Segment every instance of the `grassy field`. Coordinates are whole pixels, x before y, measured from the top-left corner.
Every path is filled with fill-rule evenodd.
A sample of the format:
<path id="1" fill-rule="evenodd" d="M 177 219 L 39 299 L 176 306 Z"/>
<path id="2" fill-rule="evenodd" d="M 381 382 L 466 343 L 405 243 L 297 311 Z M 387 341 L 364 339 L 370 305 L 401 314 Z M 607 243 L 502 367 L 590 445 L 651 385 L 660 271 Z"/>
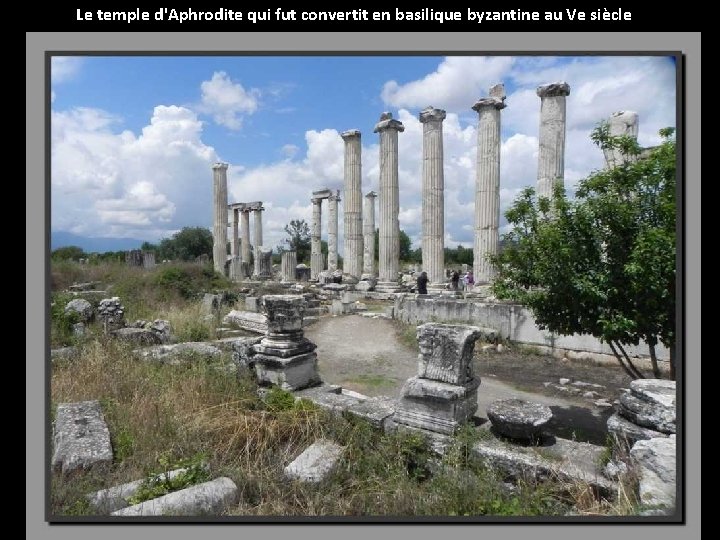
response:
<path id="1" fill-rule="evenodd" d="M 408 433 L 382 434 L 363 421 L 340 415 L 333 415 L 278 389 L 260 399 L 253 379 L 227 370 L 230 352 L 212 360 L 190 357 L 180 366 L 137 360 L 130 346 L 105 337 L 95 323 L 85 338 L 76 338 L 68 325 L 72 323 L 62 311 L 68 296 L 61 291 L 74 282 L 97 280 L 126 305 L 128 319 L 169 319 L 179 340 L 195 341 L 214 338 L 214 321 L 204 321 L 198 304 L 201 292 L 224 291 L 231 300 L 236 292 L 232 284 L 208 270 L 194 265 L 161 266 L 151 271 L 116 265 L 93 267 L 65 263 L 52 268 L 52 346 L 75 345 L 78 353 L 72 357 L 54 361 L 51 369 L 51 416 L 59 403 L 99 399 L 111 434 L 115 462 L 110 467 L 67 475 L 51 475 L 51 513 L 56 516 L 93 514 L 84 497 L 85 493 L 159 473 L 189 461 L 207 463 L 211 477 L 228 476 L 238 485 L 241 501 L 227 511 L 229 515 L 244 516 L 561 516 L 570 513 L 629 513 L 633 505 L 597 501 L 581 486 L 568 486 L 553 482 L 520 482 L 511 488 L 493 472 L 474 460 L 468 449 L 478 435 L 474 429 L 461 430 L 452 449 L 441 458 L 432 453 L 423 438 Z M 307 485 L 285 479 L 282 469 L 317 439 L 331 439 L 346 448 L 337 471 L 319 485 Z M 410 329 L 401 329 L 409 343 L 415 338 Z M 383 384 L 369 375 L 366 384 Z"/>

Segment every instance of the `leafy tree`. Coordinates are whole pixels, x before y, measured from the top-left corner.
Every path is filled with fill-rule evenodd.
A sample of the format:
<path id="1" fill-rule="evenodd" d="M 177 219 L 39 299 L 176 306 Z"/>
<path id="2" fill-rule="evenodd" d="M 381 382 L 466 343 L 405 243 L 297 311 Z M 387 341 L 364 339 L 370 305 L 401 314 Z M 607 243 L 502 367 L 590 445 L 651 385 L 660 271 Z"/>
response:
<path id="1" fill-rule="evenodd" d="M 162 239 L 156 251 L 157 255 L 160 259 L 176 260 L 193 260 L 197 257 L 203 254 L 211 255 L 213 247 L 213 240 L 211 232 L 207 229 L 202 227 L 186 227 L 169 238 Z"/>
<path id="2" fill-rule="evenodd" d="M 77 261 L 81 258 L 85 258 L 86 255 L 83 249 L 77 246 L 67 246 L 59 248 L 52 251 L 51 258 L 56 261 L 69 260 Z"/>
<path id="3" fill-rule="evenodd" d="M 283 244 L 279 245 L 277 249 L 278 252 L 289 251 L 296 251 L 298 264 L 302 262 L 306 263 L 310 263 L 311 242 L 310 231 L 309 227 L 305 220 L 299 220 L 291 220 L 289 224 L 285 225 L 284 229 L 289 238 L 283 239 Z"/>
<path id="4" fill-rule="evenodd" d="M 540 327 L 564 335 L 578 333 L 590 334 L 609 344 L 619 362 L 632 377 L 643 377 L 625 352 L 624 345 L 636 345 L 642 340 L 648 344 L 655 378 L 660 376 L 655 349 L 660 342 L 670 350 L 671 377 L 674 378 L 676 256 L 675 143 L 672 129 L 662 130 L 663 143 L 641 158 L 639 145 L 629 137 L 610 137 L 606 125 L 601 124 L 592 134 L 593 141 L 602 149 L 620 148 L 629 158 L 625 163 L 595 172 L 580 182 L 574 200 L 567 199 L 562 188 L 557 188 L 552 199 L 541 197 L 536 201 L 534 189 L 526 188 L 505 215 L 513 229 L 503 237 L 503 251 L 491 259 L 499 269 L 493 288 L 497 297 L 520 301 L 531 308 Z"/>

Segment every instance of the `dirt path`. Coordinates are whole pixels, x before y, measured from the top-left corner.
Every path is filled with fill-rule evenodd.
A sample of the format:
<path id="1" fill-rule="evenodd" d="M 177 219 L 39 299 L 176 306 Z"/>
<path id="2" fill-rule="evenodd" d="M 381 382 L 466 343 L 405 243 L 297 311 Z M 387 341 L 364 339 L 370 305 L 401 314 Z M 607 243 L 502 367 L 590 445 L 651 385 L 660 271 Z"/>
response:
<path id="1" fill-rule="evenodd" d="M 482 381 L 478 394 L 478 416 L 484 417 L 488 404 L 497 399 L 515 397 L 546 404 L 553 410 L 554 416 L 548 431 L 562 437 L 603 444 L 606 436 L 606 421 L 613 410 L 595 406 L 593 400 L 583 399 L 578 396 L 566 396 L 554 386 L 544 386 L 540 381 L 557 381 L 556 374 L 581 375 L 584 382 L 604 384 L 604 394 L 613 399 L 624 382 L 612 368 L 596 366 L 568 366 L 557 360 L 516 353 L 491 354 L 477 354 L 475 368 Z M 318 364 L 323 381 L 371 396 L 385 395 L 398 398 L 403 383 L 417 372 L 417 350 L 402 340 L 398 326 L 390 320 L 372 319 L 354 316 L 324 317 L 306 330 L 306 336 L 317 344 Z"/>

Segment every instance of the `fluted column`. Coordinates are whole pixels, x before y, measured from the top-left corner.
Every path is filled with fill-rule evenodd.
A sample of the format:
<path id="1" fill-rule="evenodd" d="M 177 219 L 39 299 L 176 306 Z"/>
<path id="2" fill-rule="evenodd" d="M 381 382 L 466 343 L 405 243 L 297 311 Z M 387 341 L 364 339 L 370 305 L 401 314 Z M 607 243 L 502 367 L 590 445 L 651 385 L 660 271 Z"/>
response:
<path id="1" fill-rule="evenodd" d="M 506 106 L 504 102 L 505 97 L 504 89 L 498 89 L 499 84 L 491 90 L 491 96 L 477 101 L 472 108 L 478 113 L 478 124 L 476 170 L 475 210 L 474 223 L 475 227 L 473 273 L 477 284 L 489 283 L 495 275 L 495 270 L 488 257 L 497 253 L 499 241 L 500 199 L 501 110 Z"/>
<path id="2" fill-rule="evenodd" d="M 284 251 L 281 256 L 281 277 L 283 282 L 292 282 L 296 281 L 297 253 L 294 251 Z"/>
<path id="3" fill-rule="evenodd" d="M 623 136 L 628 136 L 637 140 L 639 128 L 639 114 L 633 111 L 619 111 L 612 113 L 608 121 L 609 135 L 614 137 Z M 629 156 L 625 154 L 619 148 L 603 149 L 607 169 L 618 166 L 630 161 L 634 161 L 635 156 Z"/>
<path id="4" fill-rule="evenodd" d="M 232 212 L 232 230 L 231 251 L 231 255 L 233 259 L 239 255 L 239 219 L 238 210 L 235 208 L 229 208 L 230 212 Z"/>
<path id="5" fill-rule="evenodd" d="M 328 197 L 328 271 L 336 271 L 338 267 L 338 204 L 340 200 L 339 190 L 335 194 Z"/>
<path id="6" fill-rule="evenodd" d="M 227 231 L 228 217 L 227 174 L 228 164 L 224 163 L 217 163 L 212 166 L 213 172 L 213 198 L 214 204 L 213 227 L 213 260 L 214 270 L 224 274 L 225 263 L 227 258 Z"/>
<path id="7" fill-rule="evenodd" d="M 323 270 L 321 246 L 321 235 L 322 199 L 314 198 L 311 201 L 313 205 L 312 217 L 311 240 L 311 279 L 317 279 L 319 273 Z"/>
<path id="8" fill-rule="evenodd" d="M 254 261 L 254 267 L 253 271 L 254 275 L 258 276 L 262 275 L 260 251 L 260 247 L 263 246 L 262 212 L 264 208 L 260 206 L 253 209 L 254 215 L 254 250 L 255 254 Z"/>
<path id="9" fill-rule="evenodd" d="M 429 107 L 420 112 L 419 119 L 423 126 L 422 196 L 422 268 L 427 274 L 431 284 L 444 284 L 444 181 L 443 158 L 443 138 L 442 123 L 446 116 L 445 110 Z"/>
<path id="10" fill-rule="evenodd" d="M 241 239 L 241 254 L 244 271 L 249 273 L 250 249 L 250 230 L 249 219 L 250 209 L 240 209 L 241 219 L 240 225 Z M 247 275 L 242 276 L 247 278 Z"/>
<path id="11" fill-rule="evenodd" d="M 375 261 L 375 200 L 377 195 L 374 191 L 370 191 L 365 196 L 363 222 L 363 274 L 374 278 L 376 274 Z"/>
<path id="12" fill-rule="evenodd" d="M 386 112 L 381 115 L 379 123 L 375 127 L 374 132 L 379 133 L 380 140 L 379 163 L 380 167 L 379 190 L 379 281 L 382 286 L 392 287 L 397 285 L 399 266 L 399 196 L 398 173 L 398 133 L 404 131 L 404 126 L 400 121 L 393 119 L 391 113 Z"/>
<path id="13" fill-rule="evenodd" d="M 361 276 L 363 265 L 362 192 L 361 159 L 361 134 L 359 130 L 354 129 L 346 131 L 341 134 L 345 144 L 344 154 L 344 253 L 343 272 L 357 279 Z"/>
<path id="14" fill-rule="evenodd" d="M 556 82 L 537 87 L 537 94 L 541 99 L 537 187 L 537 197 L 552 197 L 555 184 L 564 186 L 564 160 L 566 129 L 566 97 L 571 92 L 568 84 L 564 82 Z"/>

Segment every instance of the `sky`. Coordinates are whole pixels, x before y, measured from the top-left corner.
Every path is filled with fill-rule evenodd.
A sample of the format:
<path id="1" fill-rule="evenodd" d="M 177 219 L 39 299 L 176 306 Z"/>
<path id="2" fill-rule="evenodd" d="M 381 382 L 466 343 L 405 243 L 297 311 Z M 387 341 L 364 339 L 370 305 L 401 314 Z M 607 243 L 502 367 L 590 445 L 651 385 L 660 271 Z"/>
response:
<path id="1" fill-rule="evenodd" d="M 282 228 L 294 218 L 311 222 L 311 192 L 322 188 L 343 189 L 343 130 L 358 129 L 362 132 L 362 191 L 378 190 L 378 134 L 372 132 L 382 112 L 388 111 L 406 127 L 399 137 L 400 226 L 419 248 L 421 232 L 422 127 L 417 114 L 428 106 L 444 109 L 445 246 L 473 246 L 473 228 L 477 114 L 470 107 L 496 83 L 503 82 L 508 96 L 502 112 L 500 194 L 502 215 L 522 189 L 536 183 L 540 100 L 535 91 L 538 85 L 558 81 L 568 82 L 565 185 L 571 196 L 577 181 L 603 166 L 602 152 L 590 142 L 591 129 L 615 111 L 630 110 L 639 113 L 639 142 L 643 147 L 659 144 L 658 129 L 676 126 L 676 71 L 673 57 L 646 56 L 56 56 L 51 59 L 51 229 L 88 237 L 133 238 L 155 242 L 185 227 L 212 227 L 212 163 L 228 162 L 228 202 L 264 201 L 263 230 L 265 246 L 276 247 L 287 236 Z M 342 201 L 339 219 L 339 251 L 343 254 Z M 327 234 L 327 208 L 323 207 L 323 239 Z M 501 233 L 508 227 L 501 216 Z"/>

